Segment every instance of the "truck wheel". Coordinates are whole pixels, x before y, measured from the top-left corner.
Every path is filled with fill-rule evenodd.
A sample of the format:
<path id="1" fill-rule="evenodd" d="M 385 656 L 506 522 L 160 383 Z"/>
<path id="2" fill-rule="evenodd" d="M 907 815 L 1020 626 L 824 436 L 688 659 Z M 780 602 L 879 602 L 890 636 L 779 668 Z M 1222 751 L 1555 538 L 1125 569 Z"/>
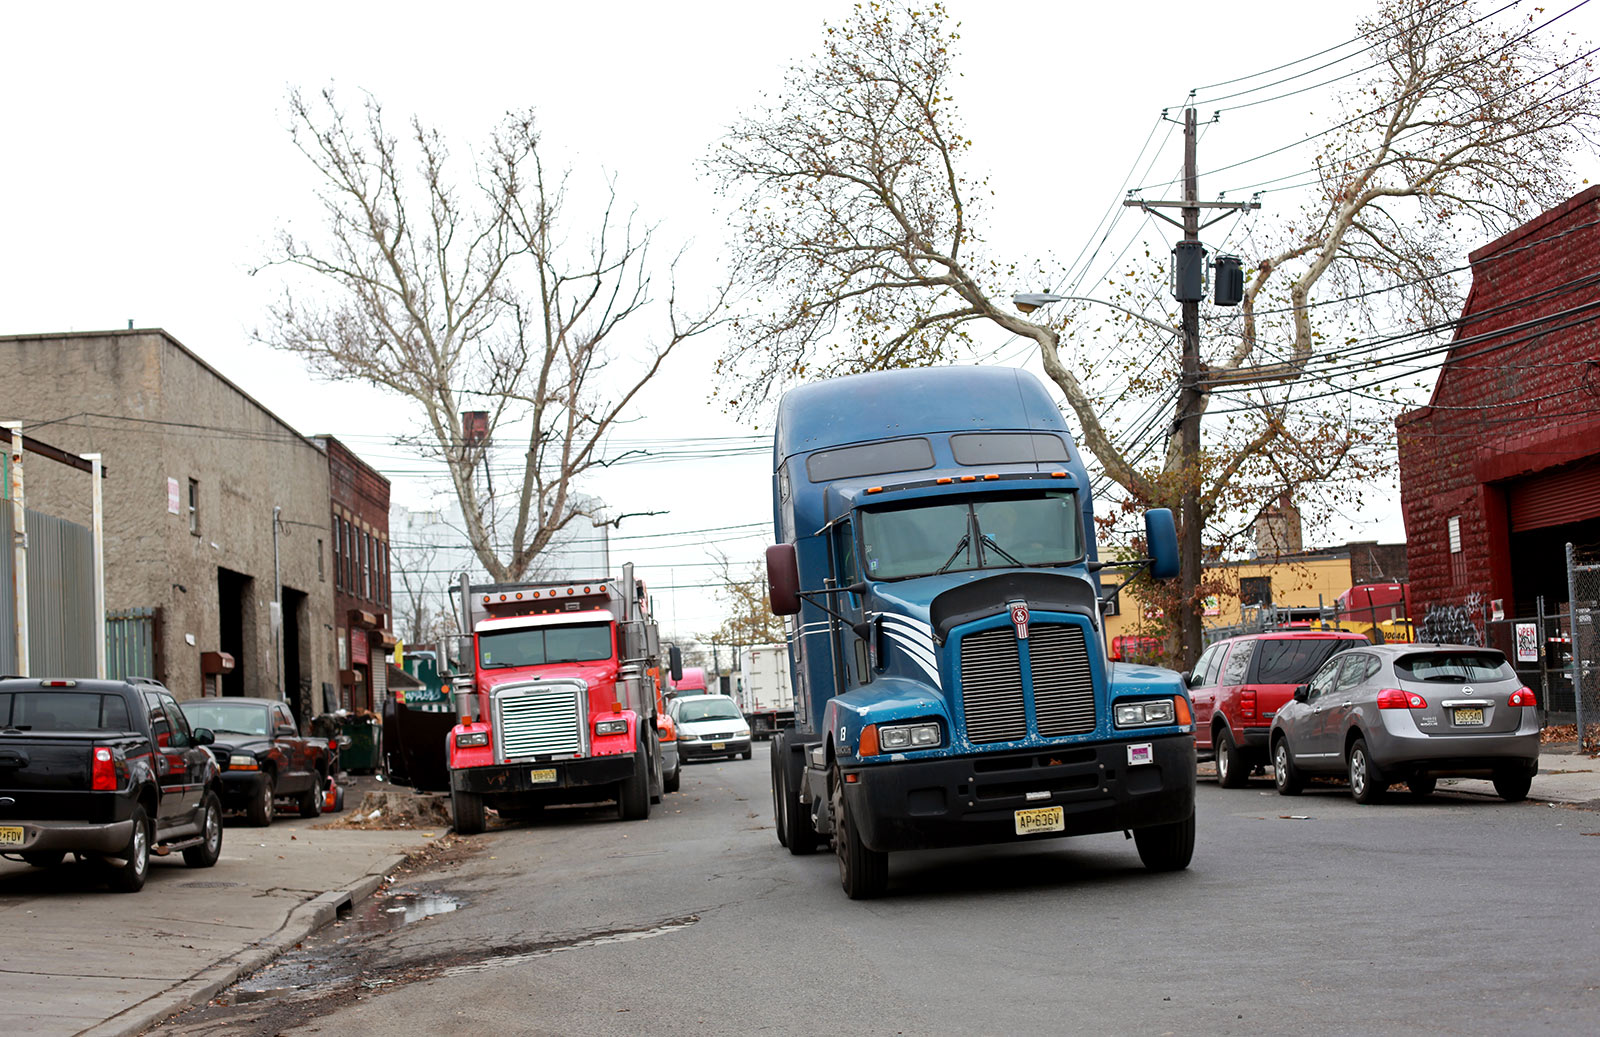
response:
<path id="1" fill-rule="evenodd" d="M 1300 794 L 1304 787 L 1304 780 L 1295 767 L 1285 738 L 1280 736 L 1273 745 L 1274 784 L 1279 794 L 1286 796 L 1295 796 Z"/>
<path id="2" fill-rule="evenodd" d="M 299 815 L 303 818 L 314 818 L 321 815 L 326 794 L 325 779 L 320 773 L 314 773 L 312 788 L 299 795 L 297 803 Z"/>
<path id="3" fill-rule="evenodd" d="M 1187 819 L 1179 822 L 1137 829 L 1133 831 L 1136 847 L 1141 860 L 1149 871 L 1172 871 L 1185 869 L 1192 859 L 1195 837 L 1195 817 L 1192 813 Z"/>
<path id="4" fill-rule="evenodd" d="M 214 866 L 220 857 L 223 831 L 221 802 L 214 792 L 206 792 L 202 805 L 201 829 L 202 843 L 182 851 L 186 866 L 197 868 L 206 868 Z"/>
<path id="5" fill-rule="evenodd" d="M 333 792 L 333 800 L 332 805 L 329 809 L 329 813 L 335 813 L 342 812 L 345 806 L 345 787 L 342 785 L 335 785 Z"/>
<path id="6" fill-rule="evenodd" d="M 1220 728 L 1214 740 L 1218 786 L 1224 788 L 1243 788 L 1248 784 L 1249 765 L 1243 761 L 1243 754 L 1239 751 L 1227 729 Z"/>
<path id="7" fill-rule="evenodd" d="M 1382 800 L 1388 784 L 1371 760 L 1364 739 L 1358 737 L 1350 747 L 1348 758 L 1348 779 L 1352 796 L 1356 802 L 1365 805 L 1375 804 Z"/>
<path id="8" fill-rule="evenodd" d="M 651 801 L 649 785 L 649 761 L 642 741 L 636 741 L 635 765 L 632 775 L 619 783 L 618 800 L 618 816 L 620 820 L 629 821 L 645 820 L 649 818 Z"/>
<path id="9" fill-rule="evenodd" d="M 150 822 L 142 806 L 135 806 L 132 814 L 133 830 L 128 844 L 118 855 L 125 862 L 120 866 L 107 864 L 107 883 L 113 891 L 121 893 L 136 892 L 143 888 L 148 874 L 150 847 Z"/>
<path id="10" fill-rule="evenodd" d="M 783 808 L 783 774 L 780 764 L 782 756 L 781 751 L 781 736 L 774 736 L 771 746 L 769 766 L 773 805 L 773 817 L 777 838 L 781 846 L 788 847 L 788 837 Z"/>
<path id="11" fill-rule="evenodd" d="M 486 826 L 485 804 L 481 795 L 470 792 L 451 790 L 451 804 L 452 824 L 458 835 L 473 835 L 482 833 Z"/>
<path id="12" fill-rule="evenodd" d="M 651 754 L 650 759 L 650 803 L 655 804 L 660 804 L 666 791 L 664 787 L 665 782 L 664 775 L 661 769 L 661 761 L 658 741 L 653 733 L 650 737 Z"/>
<path id="13" fill-rule="evenodd" d="M 818 838 L 810 822 L 809 812 L 799 799 L 798 786 L 804 775 L 790 762 L 797 755 L 787 751 L 781 746 L 775 751 L 779 784 L 775 786 L 777 821 L 781 831 L 780 840 L 793 856 L 812 855 L 818 848 Z"/>
<path id="14" fill-rule="evenodd" d="M 273 818 L 276 793 L 274 776 L 269 772 L 263 772 L 261 780 L 252 799 L 246 808 L 247 819 L 252 826 L 261 827 L 270 825 Z"/>
<path id="15" fill-rule="evenodd" d="M 869 849 L 862 841 L 859 830 L 850 816 L 844 800 L 842 776 L 836 768 L 833 775 L 831 800 L 835 832 L 834 845 L 838 860 L 842 887 L 851 900 L 871 899 L 881 896 L 886 889 L 888 853 Z"/>

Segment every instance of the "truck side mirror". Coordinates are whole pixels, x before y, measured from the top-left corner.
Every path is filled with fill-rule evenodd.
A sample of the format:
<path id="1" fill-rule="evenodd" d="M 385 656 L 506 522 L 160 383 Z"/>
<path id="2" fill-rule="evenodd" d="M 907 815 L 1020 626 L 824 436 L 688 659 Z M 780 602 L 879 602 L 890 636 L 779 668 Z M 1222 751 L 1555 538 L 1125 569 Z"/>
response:
<path id="1" fill-rule="evenodd" d="M 672 644 L 669 648 L 669 673 L 674 682 L 681 681 L 683 677 L 682 654 L 680 648 Z"/>
<path id="2" fill-rule="evenodd" d="M 1164 580 L 1179 576 L 1179 557 L 1174 518 L 1171 509 L 1159 508 L 1147 511 L 1145 517 L 1146 539 L 1147 549 L 1151 560 L 1150 571 L 1152 578 Z"/>
<path id="3" fill-rule="evenodd" d="M 773 614 L 782 616 L 793 615 L 800 611 L 799 580 L 795 547 L 791 543 L 769 546 L 766 550 L 770 608 Z"/>

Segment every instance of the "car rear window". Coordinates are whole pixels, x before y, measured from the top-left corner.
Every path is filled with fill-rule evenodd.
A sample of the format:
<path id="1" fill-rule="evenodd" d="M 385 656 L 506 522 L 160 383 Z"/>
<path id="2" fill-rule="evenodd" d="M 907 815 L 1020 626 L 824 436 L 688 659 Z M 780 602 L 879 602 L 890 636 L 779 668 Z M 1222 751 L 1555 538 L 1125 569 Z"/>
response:
<path id="1" fill-rule="evenodd" d="M 1456 683 L 1516 678 L 1515 672 L 1502 654 L 1494 651 L 1468 652 L 1449 652 L 1410 653 L 1396 660 L 1395 668 L 1404 679 Z"/>
<path id="2" fill-rule="evenodd" d="M 1297 685 L 1306 682 L 1321 665 L 1335 654 L 1357 645 L 1367 644 L 1364 640 L 1341 638 L 1261 638 L 1256 649 L 1251 683 Z"/>
<path id="3" fill-rule="evenodd" d="M 0 725 L 26 731 L 79 731 L 96 730 L 125 731 L 132 730 L 125 702 L 121 696 L 55 692 L 11 692 L 0 694 Z"/>

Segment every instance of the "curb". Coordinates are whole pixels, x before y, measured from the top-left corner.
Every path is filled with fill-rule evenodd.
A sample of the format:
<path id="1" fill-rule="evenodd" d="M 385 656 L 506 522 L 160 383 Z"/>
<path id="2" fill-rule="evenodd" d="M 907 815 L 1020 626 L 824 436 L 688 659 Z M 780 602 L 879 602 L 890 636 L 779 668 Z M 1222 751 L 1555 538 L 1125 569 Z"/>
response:
<path id="1" fill-rule="evenodd" d="M 179 1012 L 202 1005 L 243 976 L 261 968 L 318 930 L 333 922 L 342 910 L 349 910 L 355 902 L 369 897 L 385 882 L 388 875 L 407 859 L 405 854 L 396 854 L 382 861 L 377 871 L 367 873 L 346 889 L 326 892 L 293 908 L 279 929 L 216 963 L 210 965 L 165 991 L 129 1008 L 81 1033 L 81 1037 L 135 1037 Z"/>

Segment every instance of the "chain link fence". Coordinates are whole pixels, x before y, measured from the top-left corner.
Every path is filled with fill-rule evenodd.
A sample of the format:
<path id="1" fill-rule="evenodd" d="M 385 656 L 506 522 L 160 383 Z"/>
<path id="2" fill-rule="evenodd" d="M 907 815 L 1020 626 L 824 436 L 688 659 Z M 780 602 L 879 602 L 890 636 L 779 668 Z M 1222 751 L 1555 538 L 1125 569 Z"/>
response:
<path id="1" fill-rule="evenodd" d="M 1572 544 L 1566 546 L 1567 574 L 1570 606 L 1565 624 L 1570 654 L 1569 681 L 1573 702 L 1573 717 L 1580 746 L 1586 748 L 1600 747 L 1600 564 L 1579 563 Z"/>

